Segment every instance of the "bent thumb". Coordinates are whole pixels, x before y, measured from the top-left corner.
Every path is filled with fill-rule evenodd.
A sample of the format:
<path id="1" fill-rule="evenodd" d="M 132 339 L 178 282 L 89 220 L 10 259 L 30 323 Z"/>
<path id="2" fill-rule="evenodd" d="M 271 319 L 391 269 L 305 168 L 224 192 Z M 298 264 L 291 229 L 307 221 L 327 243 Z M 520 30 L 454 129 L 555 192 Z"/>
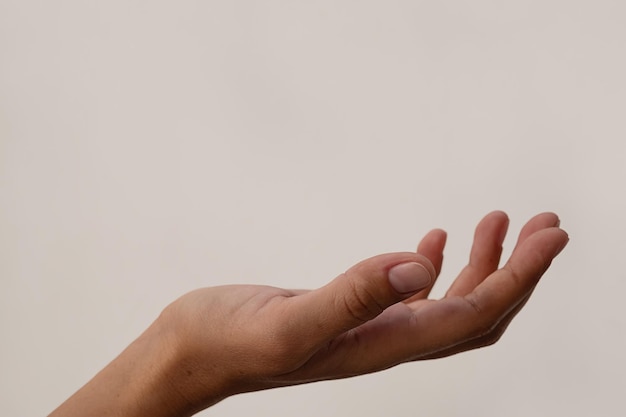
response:
<path id="1" fill-rule="evenodd" d="M 304 321 L 300 329 L 308 329 L 308 338 L 326 340 L 373 319 L 390 306 L 407 298 L 430 285 L 436 276 L 433 264 L 424 256 L 414 253 L 392 253 L 371 258 L 357 264 L 322 288 L 297 297 L 301 315 Z"/>

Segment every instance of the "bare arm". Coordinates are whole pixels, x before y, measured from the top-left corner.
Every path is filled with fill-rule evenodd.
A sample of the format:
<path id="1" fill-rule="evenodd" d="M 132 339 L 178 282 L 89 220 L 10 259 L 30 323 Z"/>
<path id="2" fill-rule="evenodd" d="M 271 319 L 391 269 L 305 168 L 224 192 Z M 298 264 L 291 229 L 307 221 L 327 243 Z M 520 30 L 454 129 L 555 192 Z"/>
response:
<path id="1" fill-rule="evenodd" d="M 446 235 L 442 230 L 432 230 L 419 244 L 417 252 L 391 253 L 370 258 L 354 266 L 322 288 L 311 291 L 295 291 L 263 286 L 226 286 L 200 289 L 185 295 L 168 306 L 150 328 L 92 380 L 52 413 L 52 417 L 77 416 L 189 416 L 227 397 L 238 393 L 371 373 L 406 362 L 447 356 L 495 343 L 531 295 L 538 281 L 569 240 L 554 213 L 544 213 L 534 217 L 523 227 L 511 257 L 502 268 L 498 268 L 509 219 L 503 212 L 493 212 L 484 218 L 477 227 L 468 265 L 461 271 L 443 299 L 427 299 L 441 268 Z"/>

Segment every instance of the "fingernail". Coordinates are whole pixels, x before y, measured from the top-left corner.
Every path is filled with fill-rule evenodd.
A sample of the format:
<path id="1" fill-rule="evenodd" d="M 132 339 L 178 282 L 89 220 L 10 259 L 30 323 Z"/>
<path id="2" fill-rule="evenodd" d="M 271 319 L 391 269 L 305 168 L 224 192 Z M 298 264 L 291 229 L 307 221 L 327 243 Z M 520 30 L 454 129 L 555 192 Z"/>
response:
<path id="1" fill-rule="evenodd" d="M 418 263 L 414 262 L 410 262 L 397 265 L 390 269 L 388 274 L 389 282 L 396 291 L 403 294 L 418 291 L 428 286 L 432 280 L 430 273 L 425 267 Z"/>

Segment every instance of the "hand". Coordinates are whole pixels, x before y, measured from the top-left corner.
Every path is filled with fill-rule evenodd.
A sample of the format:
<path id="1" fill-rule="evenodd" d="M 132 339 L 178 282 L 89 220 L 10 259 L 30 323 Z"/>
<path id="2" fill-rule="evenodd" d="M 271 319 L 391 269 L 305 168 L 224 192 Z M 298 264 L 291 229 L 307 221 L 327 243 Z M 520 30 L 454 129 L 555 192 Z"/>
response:
<path id="1" fill-rule="evenodd" d="M 462 270 L 442 300 L 431 300 L 427 298 L 441 267 L 446 236 L 445 231 L 435 230 L 426 235 L 419 245 L 416 253 L 395 253 L 373 257 L 356 265 L 324 287 L 314 291 L 297 291 L 259 286 L 231 286 L 201 289 L 186 295 L 169 306 L 161 320 L 176 329 L 178 347 L 191 375 L 186 387 L 193 388 L 183 396 L 201 401 L 203 387 L 211 387 L 213 381 L 204 381 L 203 376 L 213 379 L 218 369 L 226 395 L 248 391 L 321 380 L 347 377 L 381 370 L 403 362 L 443 357 L 496 342 L 528 299 L 539 279 L 568 241 L 566 233 L 558 228 L 559 221 L 556 215 L 549 213 L 538 215 L 527 223 L 508 262 L 498 270 L 503 241 L 508 227 L 508 218 L 503 212 L 494 212 L 484 218 L 477 227 L 468 265 Z"/>
<path id="2" fill-rule="evenodd" d="M 236 393 L 322 380 L 348 377 L 382 370 L 404 362 L 442 357 L 491 344 L 497 341 L 513 318 L 525 304 L 543 274 L 568 241 L 567 234 L 560 229 L 558 217 L 551 213 L 539 214 L 523 227 L 511 257 L 502 268 L 498 267 L 509 220 L 503 212 L 493 212 L 485 217 L 477 227 L 468 265 L 461 271 L 443 299 L 433 301 L 427 298 L 441 269 L 446 236 L 442 230 L 433 230 L 423 238 L 416 252 L 396 253 L 377 256 L 359 263 L 322 288 L 313 291 L 289 290 L 263 286 L 228 286 L 200 289 L 185 295 L 167 307 L 151 328 L 109 367 L 121 361 L 120 370 L 129 367 L 141 368 L 143 393 L 136 394 L 155 406 L 157 397 L 161 415 L 179 416 L 192 414 Z M 116 378 L 113 371 L 107 379 Z"/>

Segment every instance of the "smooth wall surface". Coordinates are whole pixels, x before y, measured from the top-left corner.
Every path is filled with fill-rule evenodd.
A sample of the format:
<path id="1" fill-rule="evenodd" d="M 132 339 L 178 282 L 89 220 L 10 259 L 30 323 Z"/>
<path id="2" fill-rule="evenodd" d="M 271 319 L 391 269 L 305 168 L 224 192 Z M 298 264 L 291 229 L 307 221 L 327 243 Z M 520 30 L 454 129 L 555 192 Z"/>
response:
<path id="1" fill-rule="evenodd" d="M 296 288 L 317 288 L 361 259 L 380 253 L 413 249 L 423 233 L 437 226 L 450 232 L 443 275 L 434 296 L 441 296 L 467 258 L 474 226 L 485 213 L 500 208 L 511 215 L 511 235 L 535 212 L 557 211 L 572 240 L 498 345 L 442 360 L 410 364 L 365 377 L 244 395 L 228 399 L 201 415 L 316 416 L 624 416 L 626 330 L 624 253 L 626 249 L 625 147 L 626 127 L 626 3 L 622 1 L 233 1 L 0 1 L 0 416 L 46 415 L 113 358 L 145 328 L 169 302 L 193 288 L 229 283 L 259 283 Z M 512 235 L 504 248 L 510 254 Z"/>

